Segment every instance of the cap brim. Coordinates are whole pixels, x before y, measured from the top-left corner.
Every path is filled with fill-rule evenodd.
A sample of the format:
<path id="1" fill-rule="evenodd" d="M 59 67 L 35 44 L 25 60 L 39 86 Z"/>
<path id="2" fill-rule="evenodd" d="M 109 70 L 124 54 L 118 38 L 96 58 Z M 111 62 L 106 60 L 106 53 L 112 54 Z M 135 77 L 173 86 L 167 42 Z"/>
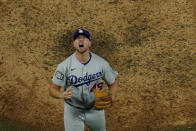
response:
<path id="1" fill-rule="evenodd" d="M 84 36 L 90 40 L 89 36 L 87 34 L 83 33 L 78 33 L 78 34 L 74 36 L 74 40 L 78 38 L 77 37 L 80 35 L 83 35 Z"/>

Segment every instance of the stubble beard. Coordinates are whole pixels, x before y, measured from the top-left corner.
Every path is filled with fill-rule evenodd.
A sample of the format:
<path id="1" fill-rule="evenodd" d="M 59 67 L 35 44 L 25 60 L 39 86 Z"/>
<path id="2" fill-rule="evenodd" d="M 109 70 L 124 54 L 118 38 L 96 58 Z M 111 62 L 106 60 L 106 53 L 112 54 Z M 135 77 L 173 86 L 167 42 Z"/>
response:
<path id="1" fill-rule="evenodd" d="M 77 49 L 77 51 L 79 54 L 83 54 L 87 52 L 88 50 L 87 49 L 83 50 Z"/>

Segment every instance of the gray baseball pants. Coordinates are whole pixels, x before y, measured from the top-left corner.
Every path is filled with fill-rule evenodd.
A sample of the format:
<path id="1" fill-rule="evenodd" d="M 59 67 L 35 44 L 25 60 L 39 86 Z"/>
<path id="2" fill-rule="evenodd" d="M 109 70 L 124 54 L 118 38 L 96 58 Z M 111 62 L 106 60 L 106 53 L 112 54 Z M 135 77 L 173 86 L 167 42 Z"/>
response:
<path id="1" fill-rule="evenodd" d="M 106 131 L 105 127 L 106 125 L 105 119 L 105 115 L 104 110 L 96 110 L 92 109 L 88 110 L 84 110 L 78 109 L 66 103 L 65 102 L 64 109 L 64 121 L 65 131 L 84 131 L 84 125 L 85 125 L 92 131 Z"/>

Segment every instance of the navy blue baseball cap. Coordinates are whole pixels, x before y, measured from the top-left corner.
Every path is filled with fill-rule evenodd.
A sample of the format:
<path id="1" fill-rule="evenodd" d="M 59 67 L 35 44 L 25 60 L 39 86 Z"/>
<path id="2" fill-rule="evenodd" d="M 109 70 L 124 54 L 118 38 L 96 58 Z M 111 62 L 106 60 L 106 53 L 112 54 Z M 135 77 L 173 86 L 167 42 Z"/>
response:
<path id="1" fill-rule="evenodd" d="M 91 37 L 90 39 L 90 34 L 87 30 L 81 29 L 80 29 L 76 30 L 76 32 L 74 34 L 73 38 L 74 40 L 77 39 L 77 38 L 79 35 L 83 35 L 86 36 L 90 41 Z"/>

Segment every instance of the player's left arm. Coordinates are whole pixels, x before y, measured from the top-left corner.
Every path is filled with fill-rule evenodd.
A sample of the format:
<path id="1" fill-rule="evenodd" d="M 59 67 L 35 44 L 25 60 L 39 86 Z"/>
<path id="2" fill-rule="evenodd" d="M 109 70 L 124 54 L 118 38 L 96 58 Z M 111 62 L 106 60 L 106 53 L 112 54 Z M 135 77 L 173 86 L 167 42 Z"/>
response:
<path id="1" fill-rule="evenodd" d="M 117 93 L 118 87 L 118 82 L 116 78 L 115 81 L 111 84 L 113 85 L 108 85 L 110 94 L 111 94 L 112 100 L 113 102 L 115 99 L 115 97 Z"/>
<path id="2" fill-rule="evenodd" d="M 118 73 L 114 70 L 112 68 L 107 61 L 103 64 L 103 73 L 104 71 L 103 75 L 103 79 L 106 83 L 109 89 L 109 94 L 110 92 L 112 100 L 113 102 L 117 93 L 118 85 L 117 77 Z"/>

